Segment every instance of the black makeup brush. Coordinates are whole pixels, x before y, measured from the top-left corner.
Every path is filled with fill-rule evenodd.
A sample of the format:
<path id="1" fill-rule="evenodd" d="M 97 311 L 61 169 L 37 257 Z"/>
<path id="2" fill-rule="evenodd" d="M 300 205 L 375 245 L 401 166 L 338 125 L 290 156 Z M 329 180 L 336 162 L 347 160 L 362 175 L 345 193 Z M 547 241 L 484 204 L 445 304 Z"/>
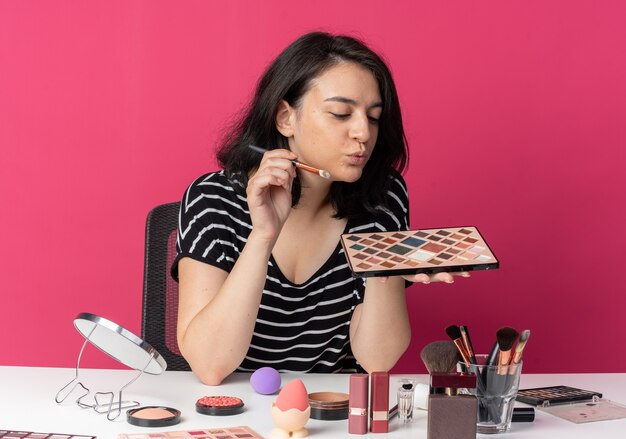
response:
<path id="1" fill-rule="evenodd" d="M 464 363 L 471 364 L 470 355 L 467 351 L 465 346 L 463 342 L 462 335 L 460 328 L 456 325 L 451 325 L 446 328 L 446 332 L 456 347 Z"/>
<path id="2" fill-rule="evenodd" d="M 504 375 L 508 373 L 508 366 L 511 360 L 512 355 L 511 351 L 515 342 L 519 335 L 518 331 L 510 327 L 503 327 L 498 330 L 496 334 L 498 345 L 498 359 L 497 357 L 498 371 L 498 375 Z"/>
<path id="3" fill-rule="evenodd" d="M 456 365 L 460 358 L 457 348 L 453 342 L 447 340 L 430 342 L 423 348 L 420 355 L 429 373 L 448 373 L 456 370 Z"/>

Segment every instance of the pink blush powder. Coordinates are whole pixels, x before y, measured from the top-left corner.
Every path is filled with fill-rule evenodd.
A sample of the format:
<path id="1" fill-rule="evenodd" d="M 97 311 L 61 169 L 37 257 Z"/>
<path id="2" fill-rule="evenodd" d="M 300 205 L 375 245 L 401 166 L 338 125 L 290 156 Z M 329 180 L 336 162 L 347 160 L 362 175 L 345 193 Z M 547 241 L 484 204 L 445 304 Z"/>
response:
<path id="1" fill-rule="evenodd" d="M 144 408 L 133 413 L 134 417 L 142 419 L 165 419 L 174 416 L 173 412 L 160 408 Z"/>

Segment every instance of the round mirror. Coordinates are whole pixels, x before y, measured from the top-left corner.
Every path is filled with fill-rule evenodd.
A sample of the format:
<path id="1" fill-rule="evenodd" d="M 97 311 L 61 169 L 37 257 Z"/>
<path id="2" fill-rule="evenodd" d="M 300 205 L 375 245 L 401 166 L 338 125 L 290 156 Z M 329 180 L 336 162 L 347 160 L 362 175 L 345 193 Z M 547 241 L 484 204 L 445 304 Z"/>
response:
<path id="1" fill-rule="evenodd" d="M 151 345 L 124 328 L 102 317 L 88 313 L 80 313 L 74 321 L 75 327 L 86 339 L 103 352 L 125 365 L 136 370 L 143 370 L 147 373 L 155 375 L 162 373 L 168 367 L 165 359 Z"/>

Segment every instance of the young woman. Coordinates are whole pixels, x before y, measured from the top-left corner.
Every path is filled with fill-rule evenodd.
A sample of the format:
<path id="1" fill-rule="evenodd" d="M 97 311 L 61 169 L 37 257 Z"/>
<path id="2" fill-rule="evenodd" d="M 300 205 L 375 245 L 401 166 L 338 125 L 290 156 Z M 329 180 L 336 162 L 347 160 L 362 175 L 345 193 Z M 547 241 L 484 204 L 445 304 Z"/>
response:
<path id="1" fill-rule="evenodd" d="M 355 38 L 313 32 L 297 39 L 273 61 L 260 80 L 249 108 L 222 145 L 217 156 L 224 170 L 204 175 L 191 184 L 182 199 L 178 237 L 178 256 L 172 274 L 179 279 L 178 345 L 193 370 L 204 384 L 216 385 L 235 370 L 250 371 L 269 365 L 280 371 L 313 372 L 334 372 L 390 370 L 406 349 L 411 338 L 405 298 L 405 280 L 423 282 L 438 281 L 453 282 L 453 274 L 361 279 L 352 277 L 339 241 L 342 233 L 409 229 L 407 188 L 400 174 L 407 162 L 407 148 L 396 89 L 389 70 L 380 57 Z M 330 180 L 296 168 L 292 161 L 297 160 L 330 172 Z M 255 144 L 268 150 L 264 155 L 250 149 Z"/>

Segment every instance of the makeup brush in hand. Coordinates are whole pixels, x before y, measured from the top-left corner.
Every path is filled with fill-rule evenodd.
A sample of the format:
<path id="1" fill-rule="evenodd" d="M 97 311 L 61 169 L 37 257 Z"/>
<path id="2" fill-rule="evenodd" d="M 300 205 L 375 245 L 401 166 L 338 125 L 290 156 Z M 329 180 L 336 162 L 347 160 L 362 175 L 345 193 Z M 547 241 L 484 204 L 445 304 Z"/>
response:
<path id="1" fill-rule="evenodd" d="M 430 342 L 423 348 L 420 355 L 429 373 L 448 373 L 456 370 L 456 365 L 460 358 L 459 353 L 454 343 L 447 340 Z"/>

